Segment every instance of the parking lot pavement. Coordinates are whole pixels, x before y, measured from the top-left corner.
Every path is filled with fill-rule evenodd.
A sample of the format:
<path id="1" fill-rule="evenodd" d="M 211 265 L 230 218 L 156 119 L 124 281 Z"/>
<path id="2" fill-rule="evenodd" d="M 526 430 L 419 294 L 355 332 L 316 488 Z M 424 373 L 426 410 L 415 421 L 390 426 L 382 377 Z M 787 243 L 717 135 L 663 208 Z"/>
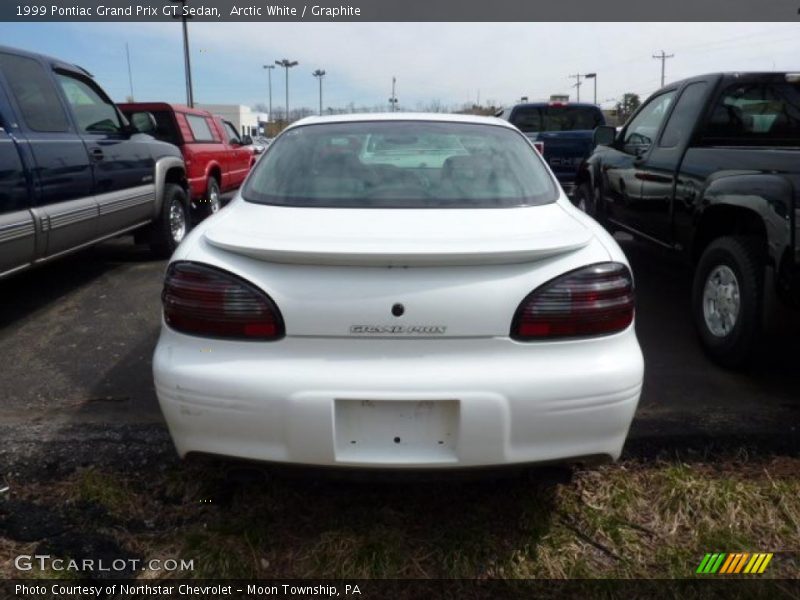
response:
<path id="1" fill-rule="evenodd" d="M 637 289 L 636 329 L 645 359 L 645 377 L 642 397 L 632 428 L 627 449 L 642 452 L 664 448 L 679 449 L 685 446 L 740 446 L 797 453 L 800 449 L 800 392 L 800 374 L 797 367 L 800 354 L 800 329 L 796 321 L 787 324 L 781 335 L 767 338 L 757 347 L 752 365 L 746 370 L 738 373 L 719 368 L 705 356 L 696 338 L 690 308 L 691 272 L 687 267 L 650 246 L 617 236 L 633 268 Z"/>
<path id="2" fill-rule="evenodd" d="M 0 282 L 0 356 L 4 358 L 0 410 L 0 472 L 4 471 L 3 461 L 13 460 L 15 441 L 30 454 L 42 440 L 61 441 L 70 452 L 86 452 L 88 461 L 99 459 L 99 443 L 107 451 L 116 441 L 150 447 L 167 456 L 170 452 L 168 438 L 160 416 L 151 378 L 151 357 L 159 329 L 161 276 L 166 263 L 150 259 L 146 248 L 136 247 L 126 238 L 109 242 L 51 265 Z M 686 269 L 634 241 L 621 241 L 634 269 L 638 292 L 637 330 L 646 360 L 645 384 L 641 404 L 632 428 L 627 454 L 644 454 L 709 441 L 797 449 L 800 406 L 797 365 L 800 332 L 786 332 L 780 341 L 763 344 L 751 369 L 741 374 L 721 370 L 705 358 L 695 338 L 689 315 L 690 275 Z"/>

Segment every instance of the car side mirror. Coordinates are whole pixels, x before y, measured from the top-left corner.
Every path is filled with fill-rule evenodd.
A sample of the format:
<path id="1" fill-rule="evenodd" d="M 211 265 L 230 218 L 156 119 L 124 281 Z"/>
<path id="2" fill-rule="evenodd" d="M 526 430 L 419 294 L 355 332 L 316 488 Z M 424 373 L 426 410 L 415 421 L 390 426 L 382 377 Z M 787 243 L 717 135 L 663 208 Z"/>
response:
<path id="1" fill-rule="evenodd" d="M 246 146 L 254 144 L 253 143 L 252 137 L 248 135 L 244 135 L 241 139 L 241 144 Z"/>
<path id="2" fill-rule="evenodd" d="M 594 129 L 593 136 L 593 141 L 595 145 L 609 146 L 613 145 L 616 139 L 616 129 L 611 126 L 599 126 Z"/>

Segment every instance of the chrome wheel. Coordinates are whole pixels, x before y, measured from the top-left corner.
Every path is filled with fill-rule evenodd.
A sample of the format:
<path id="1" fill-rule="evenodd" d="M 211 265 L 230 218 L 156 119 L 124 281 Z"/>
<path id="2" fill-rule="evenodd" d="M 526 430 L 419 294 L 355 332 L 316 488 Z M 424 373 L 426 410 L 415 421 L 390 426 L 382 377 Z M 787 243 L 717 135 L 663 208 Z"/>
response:
<path id="1" fill-rule="evenodd" d="M 180 243 L 184 237 L 187 229 L 186 214 L 184 207 L 179 201 L 173 200 L 170 206 L 169 217 L 170 232 L 172 239 L 176 245 Z"/>
<path id="2" fill-rule="evenodd" d="M 209 209 L 212 214 L 218 212 L 221 208 L 221 202 L 219 189 L 215 186 L 211 186 L 208 199 L 209 205 Z"/>
<path id="3" fill-rule="evenodd" d="M 725 265 L 720 265 L 711 270 L 706 280 L 703 295 L 703 311 L 706 327 L 715 337 L 724 337 L 730 334 L 737 322 L 741 310 L 740 287 L 736 276 L 732 269 Z"/>

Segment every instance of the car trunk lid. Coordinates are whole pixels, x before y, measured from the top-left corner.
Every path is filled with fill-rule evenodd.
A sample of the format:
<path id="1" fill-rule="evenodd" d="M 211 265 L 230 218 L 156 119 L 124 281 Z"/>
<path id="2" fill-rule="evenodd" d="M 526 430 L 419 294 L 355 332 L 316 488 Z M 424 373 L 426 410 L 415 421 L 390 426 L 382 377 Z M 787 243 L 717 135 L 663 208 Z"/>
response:
<path id="1" fill-rule="evenodd" d="M 216 248 L 270 262 L 326 266 L 361 266 L 384 267 L 480 265 L 525 263 L 576 250 L 588 244 L 592 236 L 591 232 L 569 215 L 556 203 L 533 207 L 486 209 L 329 209 L 268 206 L 241 201 L 234 208 L 236 215 L 226 214 L 204 233 L 205 239 Z"/>

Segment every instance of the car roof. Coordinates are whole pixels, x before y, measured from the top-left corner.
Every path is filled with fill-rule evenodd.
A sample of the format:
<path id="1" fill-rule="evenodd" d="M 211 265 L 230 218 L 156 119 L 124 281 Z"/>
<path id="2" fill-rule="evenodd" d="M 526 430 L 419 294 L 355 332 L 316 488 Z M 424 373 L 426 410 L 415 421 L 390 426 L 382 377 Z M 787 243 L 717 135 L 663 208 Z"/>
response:
<path id="1" fill-rule="evenodd" d="M 687 84 L 699 81 L 717 81 L 721 80 L 730 81 L 741 79 L 762 78 L 771 83 L 780 82 L 785 81 L 786 74 L 796 72 L 788 70 L 786 71 L 738 71 L 712 72 L 695 75 L 669 83 L 663 87 L 656 90 L 653 94 L 657 93 L 662 90 L 677 88 Z"/>
<path id="2" fill-rule="evenodd" d="M 117 103 L 121 110 L 133 110 L 137 109 L 144 110 L 167 110 L 200 116 L 206 116 L 216 117 L 210 111 L 198 108 L 192 108 L 182 104 L 163 102 L 124 102 L 122 103 Z"/>
<path id="3" fill-rule="evenodd" d="M 446 123 L 461 123 L 484 124 L 515 129 L 508 122 L 494 117 L 460 114 L 438 113 L 388 112 L 386 113 L 359 113 L 324 116 L 312 116 L 301 119 L 290 125 L 287 129 L 306 125 L 363 122 L 390 121 L 422 121 Z"/>
<path id="4" fill-rule="evenodd" d="M 571 107 L 590 108 L 601 108 L 594 103 L 556 100 L 549 101 L 527 102 L 516 104 L 512 107 L 516 108 L 520 107 L 525 108 L 552 107 L 554 106 L 559 107 L 563 107 L 567 106 Z"/>
<path id="5" fill-rule="evenodd" d="M 33 59 L 42 62 L 49 64 L 62 70 L 75 72 L 88 77 L 94 77 L 91 73 L 85 69 L 77 65 L 66 62 L 54 57 L 27 51 L 12 47 L 0 45 L 0 52 L 6 53 Z"/>

